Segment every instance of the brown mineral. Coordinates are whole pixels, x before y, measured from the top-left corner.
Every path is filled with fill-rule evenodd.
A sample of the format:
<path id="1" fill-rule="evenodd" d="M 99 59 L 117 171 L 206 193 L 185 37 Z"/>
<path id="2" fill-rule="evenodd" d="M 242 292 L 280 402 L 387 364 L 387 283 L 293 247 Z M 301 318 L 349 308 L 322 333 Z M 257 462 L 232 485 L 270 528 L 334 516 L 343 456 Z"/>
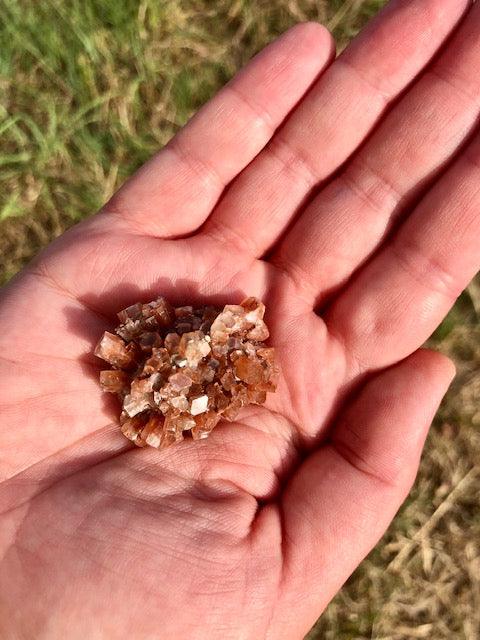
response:
<path id="1" fill-rule="evenodd" d="M 234 369 L 236 377 L 249 384 L 256 384 L 264 382 L 264 368 L 261 361 L 255 357 L 251 357 L 246 355 L 239 355 L 239 357 L 234 360 Z"/>
<path id="2" fill-rule="evenodd" d="M 95 348 L 95 355 L 101 358 L 113 366 L 120 368 L 127 368 L 133 363 L 132 349 L 128 349 L 128 345 L 119 337 L 106 331 Z"/>
<path id="3" fill-rule="evenodd" d="M 117 370 L 106 370 L 100 372 L 100 383 L 103 389 L 111 393 L 127 393 L 130 387 L 129 377 L 125 371 Z"/>
<path id="4" fill-rule="evenodd" d="M 162 297 L 146 304 L 136 303 L 118 313 L 120 324 L 113 333 L 105 332 L 95 349 L 95 354 L 113 367 L 100 373 L 100 383 L 104 391 L 117 394 L 123 404 L 120 419 L 122 433 L 137 445 L 164 448 L 189 437 L 196 439 L 206 438 L 221 419 L 233 421 L 246 404 L 264 404 L 268 393 L 275 390 L 278 376 L 273 348 L 265 346 L 264 341 L 270 336 L 264 319 L 265 305 L 255 298 L 248 298 L 239 305 L 226 305 L 222 310 L 209 306 L 198 307 L 188 306 L 174 308 Z"/>

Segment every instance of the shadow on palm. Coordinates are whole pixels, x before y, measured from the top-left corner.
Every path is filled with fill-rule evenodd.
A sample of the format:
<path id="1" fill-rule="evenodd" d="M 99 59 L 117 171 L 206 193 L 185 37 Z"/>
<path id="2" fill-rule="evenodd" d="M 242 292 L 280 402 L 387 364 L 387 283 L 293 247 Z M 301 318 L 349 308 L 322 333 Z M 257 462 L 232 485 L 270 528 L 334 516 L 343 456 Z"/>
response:
<path id="1" fill-rule="evenodd" d="M 276 347 L 282 374 L 279 392 L 269 396 L 267 407 L 299 427 L 300 431 L 314 436 L 333 396 L 332 381 L 339 382 L 339 375 L 329 375 L 329 358 L 325 352 L 326 332 L 323 323 L 298 296 L 290 280 L 266 261 L 254 260 L 229 246 L 223 246 L 201 235 L 178 241 L 166 241 L 115 230 L 115 220 L 104 214 L 81 225 L 67 233 L 34 262 L 32 268 L 54 301 L 54 309 L 65 321 L 54 331 L 50 314 L 48 335 L 45 327 L 39 327 L 39 343 L 52 344 L 51 356 L 58 355 L 58 344 L 69 357 L 76 357 L 81 363 L 95 366 L 85 370 L 95 382 L 102 363 L 92 356 L 93 349 L 101 334 L 115 325 L 117 311 L 135 302 L 152 300 L 159 295 L 164 295 L 175 304 L 213 304 L 221 306 L 238 302 L 251 294 L 260 297 L 267 305 L 267 322 L 271 330 L 271 345 Z M 42 303 L 46 309 L 50 304 L 48 297 L 43 296 Z M 115 417 L 111 411 L 102 414 L 111 421 Z M 335 363 L 334 372 L 341 368 L 341 363 Z M 98 388 L 91 394 L 96 397 L 100 392 Z M 78 341 L 84 346 L 80 352 Z"/>

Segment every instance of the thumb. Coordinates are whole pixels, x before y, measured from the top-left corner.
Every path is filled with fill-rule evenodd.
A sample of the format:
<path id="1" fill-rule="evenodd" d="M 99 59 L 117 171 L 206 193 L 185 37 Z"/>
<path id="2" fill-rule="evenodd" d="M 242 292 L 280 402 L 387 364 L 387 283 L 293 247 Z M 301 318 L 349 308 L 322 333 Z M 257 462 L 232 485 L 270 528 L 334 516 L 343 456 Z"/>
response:
<path id="1" fill-rule="evenodd" d="M 415 478 L 422 449 L 429 427 L 440 402 L 455 374 L 454 366 L 447 358 L 435 352 L 421 350 L 395 366 L 379 374 L 368 382 L 361 393 L 340 418 L 328 442 L 307 459 L 286 490 L 283 501 L 284 541 L 284 601 L 278 610 L 283 619 L 279 621 L 279 637 L 299 637 L 308 630 L 337 591 L 383 534 L 407 495 Z M 293 621 L 289 614 L 293 603 L 298 614 Z M 304 594 L 299 607 L 298 593 Z M 284 630 L 293 625 L 290 635 Z"/>

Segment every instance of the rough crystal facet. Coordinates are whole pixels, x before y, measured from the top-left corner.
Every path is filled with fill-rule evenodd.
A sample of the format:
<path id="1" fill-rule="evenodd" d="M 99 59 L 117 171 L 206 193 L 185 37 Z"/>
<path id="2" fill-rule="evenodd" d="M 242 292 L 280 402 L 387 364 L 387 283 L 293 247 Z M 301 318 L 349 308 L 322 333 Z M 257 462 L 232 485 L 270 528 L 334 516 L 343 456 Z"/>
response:
<path id="1" fill-rule="evenodd" d="M 265 305 L 255 298 L 248 298 L 239 305 L 226 305 L 222 310 L 208 305 L 202 307 L 184 306 L 175 308 L 163 297 L 146 304 L 136 303 L 118 313 L 120 324 L 113 333 L 105 332 L 95 349 L 95 354 L 110 364 L 113 369 L 100 372 L 100 382 L 104 391 L 116 393 L 122 402 L 121 429 L 125 436 L 138 446 L 149 446 L 162 449 L 189 437 L 195 440 L 206 438 L 222 418 L 232 422 L 246 404 L 264 404 L 268 392 L 275 390 L 278 376 L 274 349 L 263 344 L 270 334 L 264 321 Z"/>
<path id="2" fill-rule="evenodd" d="M 130 366 L 133 361 L 133 357 L 132 350 L 128 349 L 126 343 L 119 337 L 106 331 L 97 345 L 94 354 L 115 367 L 122 368 L 122 369 Z"/>
<path id="3" fill-rule="evenodd" d="M 103 390 L 112 393 L 124 393 L 128 392 L 130 385 L 129 377 L 125 371 L 117 370 L 106 370 L 100 372 L 100 383 Z"/>

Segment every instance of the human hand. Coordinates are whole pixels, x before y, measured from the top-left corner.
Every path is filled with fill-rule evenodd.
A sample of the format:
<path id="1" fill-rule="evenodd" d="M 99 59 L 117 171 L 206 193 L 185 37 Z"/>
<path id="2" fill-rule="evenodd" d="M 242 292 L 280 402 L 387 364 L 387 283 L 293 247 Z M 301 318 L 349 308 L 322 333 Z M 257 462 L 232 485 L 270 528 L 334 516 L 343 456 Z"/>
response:
<path id="1" fill-rule="evenodd" d="M 469 3 L 456 0 L 411 0 L 393 3 L 333 65 L 331 39 L 319 25 L 300 25 L 268 48 L 208 104 L 170 144 L 135 175 L 100 213 L 59 238 L 3 290 L 0 301 L 0 403 L 3 429 L 0 450 L 0 629 L 2 638 L 223 638 L 301 638 L 349 575 L 381 536 L 411 487 L 428 426 L 454 372 L 445 357 L 419 349 L 479 267 L 480 223 L 480 140 L 474 140 L 443 172 L 474 128 L 479 110 L 480 6 L 473 7 L 454 40 L 445 40 Z M 264 299 L 282 374 L 280 387 L 264 408 L 247 408 L 236 423 L 218 426 L 207 441 L 187 442 L 164 451 L 131 448 L 115 424 L 117 409 L 100 390 L 93 346 L 120 308 L 162 294 L 176 303 L 191 301 L 235 302 L 249 294 Z M 415 83 L 384 119 L 388 107 L 416 77 Z M 440 47 L 444 52 L 426 72 L 420 73 Z"/>

